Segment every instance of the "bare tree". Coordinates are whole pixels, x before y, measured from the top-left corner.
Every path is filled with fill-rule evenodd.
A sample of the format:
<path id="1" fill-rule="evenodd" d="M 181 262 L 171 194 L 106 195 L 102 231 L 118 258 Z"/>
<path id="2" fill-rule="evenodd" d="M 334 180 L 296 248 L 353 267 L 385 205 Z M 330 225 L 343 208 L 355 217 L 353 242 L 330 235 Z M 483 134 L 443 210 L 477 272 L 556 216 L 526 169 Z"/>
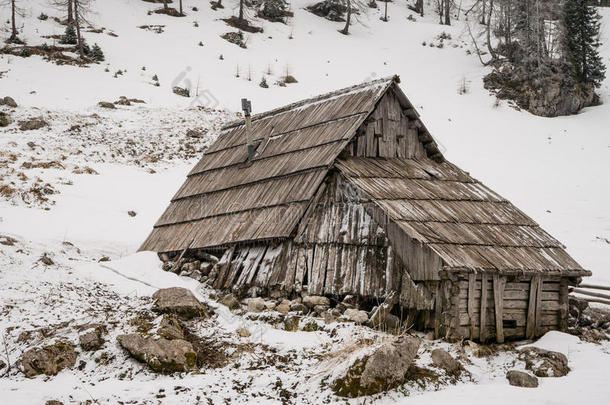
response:
<path id="1" fill-rule="evenodd" d="M 50 3 L 53 6 L 58 9 L 64 10 L 64 8 L 67 12 L 66 22 L 69 26 L 74 24 L 73 1 L 71 0 L 51 0 Z"/>
<path id="2" fill-rule="evenodd" d="M 24 13 L 22 9 L 17 6 L 17 0 L 3 0 L 0 4 L 5 7 L 11 7 L 11 34 L 8 41 L 15 42 L 19 42 L 18 34 L 17 30 L 16 19 L 17 16 L 23 17 Z"/>
<path id="3" fill-rule="evenodd" d="M 87 16 L 90 11 L 90 5 L 92 0 L 72 0 L 73 2 L 74 23 L 76 28 L 78 49 L 80 58 L 84 59 L 85 55 L 84 50 L 84 40 L 82 37 L 80 28 L 82 24 L 88 24 Z"/>
<path id="4" fill-rule="evenodd" d="M 340 32 L 345 35 L 349 35 L 349 28 L 351 21 L 351 15 L 352 9 L 351 4 L 351 0 L 347 0 L 347 5 L 346 3 L 347 10 L 346 23 L 344 27 Z"/>
<path id="5" fill-rule="evenodd" d="M 338 0 L 345 5 L 347 14 L 346 15 L 346 20 L 345 25 L 343 29 L 339 30 L 339 32 L 345 35 L 349 35 L 349 27 L 353 24 L 352 21 L 354 18 L 354 14 L 358 15 L 357 14 L 363 10 L 366 10 L 367 8 L 365 4 L 359 0 Z M 356 11 L 356 13 L 353 12 Z"/>

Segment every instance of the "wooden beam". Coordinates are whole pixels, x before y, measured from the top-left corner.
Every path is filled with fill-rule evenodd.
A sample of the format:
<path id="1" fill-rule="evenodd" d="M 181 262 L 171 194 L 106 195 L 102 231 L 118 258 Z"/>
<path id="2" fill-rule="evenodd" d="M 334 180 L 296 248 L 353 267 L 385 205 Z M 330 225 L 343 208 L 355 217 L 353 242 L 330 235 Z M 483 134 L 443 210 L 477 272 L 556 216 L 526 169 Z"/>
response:
<path id="1" fill-rule="evenodd" d="M 565 332 L 567 331 L 568 327 L 568 316 L 569 312 L 568 295 L 568 279 L 563 277 L 560 281 L 559 292 L 559 300 L 560 306 L 559 317 L 560 315 L 559 324 L 559 330 Z"/>
<path id="2" fill-rule="evenodd" d="M 539 276 L 532 276 L 530 283 L 529 290 L 529 296 L 527 312 L 526 331 L 526 338 L 530 339 L 534 337 L 535 331 L 535 317 L 536 297 L 536 293 L 538 288 Z"/>
<path id="3" fill-rule="evenodd" d="M 535 336 L 539 336 L 542 335 L 541 326 L 542 328 L 542 317 L 541 312 L 543 308 L 543 301 L 542 303 L 543 295 L 543 280 L 539 277 L 537 288 L 536 296 L 535 319 Z M 559 305 L 557 302 L 557 308 Z"/>
<path id="4" fill-rule="evenodd" d="M 468 283 L 467 308 L 471 329 L 470 338 L 474 339 L 478 336 L 475 336 L 475 323 L 476 325 L 474 309 L 475 305 L 475 292 L 476 278 L 476 274 L 472 273 L 468 275 L 469 279 Z"/>
<path id="5" fill-rule="evenodd" d="M 610 300 L 610 296 L 609 294 L 605 294 L 592 292 L 587 291 L 581 288 L 574 288 L 573 287 L 572 292 L 589 296 Z"/>
<path id="6" fill-rule="evenodd" d="M 504 278 L 500 279 L 500 276 L 497 274 L 493 274 L 493 284 L 494 300 L 495 312 L 496 334 L 496 341 L 499 343 L 504 343 L 503 317 L 503 308 Z"/>
<path id="7" fill-rule="evenodd" d="M 610 287 L 596 285 L 590 284 L 581 284 L 577 286 L 580 288 L 598 289 L 603 290 L 610 291 Z"/>
<path id="8" fill-rule="evenodd" d="M 191 247 L 193 243 L 195 238 L 192 238 L 188 245 L 185 248 L 181 253 L 176 261 L 170 270 L 171 273 L 175 272 L 175 271 L 179 265 L 183 257 L 187 250 Z"/>
<path id="9" fill-rule="evenodd" d="M 440 330 L 440 321 L 442 310 L 442 300 L 441 293 L 442 289 L 439 282 L 437 284 L 435 302 L 435 316 L 434 323 L 435 339 L 439 339 L 440 337 L 439 328 Z"/>
<path id="10" fill-rule="evenodd" d="M 487 306 L 488 294 L 487 285 L 489 276 L 486 274 L 482 274 L 481 294 L 480 317 L 479 335 L 480 334 L 479 340 L 483 343 L 486 341 L 487 337 L 486 327 L 487 319 Z"/>

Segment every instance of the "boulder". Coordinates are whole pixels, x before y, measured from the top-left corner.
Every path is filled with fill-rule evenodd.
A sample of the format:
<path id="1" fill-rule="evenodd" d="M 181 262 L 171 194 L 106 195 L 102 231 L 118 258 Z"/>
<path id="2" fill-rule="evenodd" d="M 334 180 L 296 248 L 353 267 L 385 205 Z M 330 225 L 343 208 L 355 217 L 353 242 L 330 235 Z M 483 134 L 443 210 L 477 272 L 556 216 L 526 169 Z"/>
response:
<path id="1" fill-rule="evenodd" d="M 538 380 L 536 377 L 521 371 L 513 370 L 507 371 L 506 377 L 510 385 L 520 387 L 535 388 L 539 386 Z"/>
<path id="2" fill-rule="evenodd" d="M 11 97 L 9 96 L 5 96 L 0 104 L 1 105 L 6 105 L 13 108 L 19 107 L 15 100 Z"/>
<path id="3" fill-rule="evenodd" d="M 4 112 L 0 112 L 0 127 L 5 127 L 11 124 L 12 121 L 11 116 Z"/>
<path id="4" fill-rule="evenodd" d="M 82 349 L 86 351 L 95 351 L 101 348 L 105 342 L 102 336 L 102 332 L 101 328 L 95 328 L 92 330 L 79 335 L 79 342 Z"/>
<path id="5" fill-rule="evenodd" d="M 265 302 L 262 298 L 258 297 L 256 298 L 252 298 L 248 299 L 248 312 L 253 312 L 258 313 L 262 312 L 266 309 Z"/>
<path id="6" fill-rule="evenodd" d="M 189 129 L 188 131 L 187 129 L 186 135 L 187 137 L 196 138 L 203 138 L 207 132 L 206 130 L 202 131 L 194 129 Z"/>
<path id="7" fill-rule="evenodd" d="M 314 307 L 318 305 L 321 305 L 329 307 L 330 306 L 330 302 L 329 298 L 322 296 L 307 296 L 303 298 L 303 304 L 309 307 Z"/>
<path id="8" fill-rule="evenodd" d="M 275 310 L 283 314 L 287 314 L 290 310 L 290 301 L 288 300 L 282 300 L 279 305 L 276 306 Z"/>
<path id="9" fill-rule="evenodd" d="M 307 308 L 304 304 L 300 303 L 297 302 L 290 305 L 290 311 L 293 311 L 299 313 L 306 313 L 308 309 Z"/>
<path id="10" fill-rule="evenodd" d="M 220 303 L 226 306 L 231 310 L 239 309 L 241 307 L 240 303 L 233 294 L 226 294 L 220 301 Z"/>
<path id="11" fill-rule="evenodd" d="M 56 375 L 63 369 L 73 367 L 77 359 L 77 355 L 72 344 L 68 342 L 60 341 L 50 345 L 40 348 L 33 348 L 28 350 L 22 354 L 20 361 L 24 374 L 30 378 L 43 374 L 51 376 Z"/>
<path id="12" fill-rule="evenodd" d="M 329 309 L 329 307 L 325 305 L 315 305 L 313 309 L 315 313 L 319 316 L 320 316 Z"/>
<path id="13" fill-rule="evenodd" d="M 32 118 L 23 121 L 19 121 L 19 129 L 22 131 L 37 130 L 42 128 L 46 126 L 48 126 L 48 124 L 44 119 L 40 118 Z"/>
<path id="14" fill-rule="evenodd" d="M 157 333 L 159 336 L 168 340 L 173 340 L 178 339 L 185 340 L 184 332 L 181 326 L 179 320 L 175 316 L 169 315 L 164 315 L 159 326 Z"/>
<path id="15" fill-rule="evenodd" d="M 348 369 L 345 375 L 335 380 L 332 385 L 332 389 L 337 395 L 347 397 L 355 397 L 374 394 L 391 389 L 405 382 L 405 376 L 415 357 L 420 345 L 420 339 L 407 335 L 403 335 L 385 343 L 366 356 L 353 363 Z"/>
<path id="16" fill-rule="evenodd" d="M 289 331 L 293 332 L 298 330 L 299 323 L 299 319 L 298 317 L 293 315 L 294 316 L 289 316 L 285 317 L 284 322 L 284 330 Z"/>
<path id="17" fill-rule="evenodd" d="M 461 363 L 450 355 L 446 350 L 440 349 L 436 349 L 431 352 L 431 356 L 433 365 L 444 370 L 449 374 L 459 376 L 463 370 L 463 367 Z"/>
<path id="18" fill-rule="evenodd" d="M 46 401 L 45 405 L 65 405 L 61 402 L 56 400 L 50 400 Z"/>
<path id="19" fill-rule="evenodd" d="M 367 322 L 369 318 L 368 315 L 366 311 L 359 310 L 357 309 L 350 308 L 346 309 L 343 315 L 345 318 L 358 324 L 363 324 Z"/>
<path id="20" fill-rule="evenodd" d="M 197 355 L 190 342 L 180 339 L 169 340 L 164 338 L 156 339 L 149 337 L 144 337 L 138 334 L 129 334 L 117 336 L 118 343 L 129 352 L 131 356 L 138 360 L 147 364 L 153 371 L 165 373 L 190 371 L 196 368 L 197 360 Z"/>
<path id="21" fill-rule="evenodd" d="M 116 109 L 116 108 L 115 104 L 110 102 L 104 101 L 100 101 L 99 103 L 98 101 L 98 106 L 102 108 L 112 109 Z"/>
<path id="22" fill-rule="evenodd" d="M 399 317 L 395 315 L 391 314 L 387 314 L 383 322 L 383 326 L 389 331 L 395 331 L 401 328 L 401 322 Z"/>
<path id="23" fill-rule="evenodd" d="M 173 287 L 174 288 L 161 289 L 155 292 L 152 297 L 155 300 L 153 304 L 152 310 L 158 313 L 173 314 L 185 319 L 189 319 L 197 317 L 203 317 L 207 316 L 206 308 L 202 303 L 198 301 L 191 291 L 185 288 Z"/>
<path id="24" fill-rule="evenodd" d="M 519 357 L 522 360 L 526 363 L 526 369 L 530 370 L 538 377 L 561 377 L 567 375 L 570 370 L 567 357 L 562 353 L 542 349 L 535 347 L 527 347 L 520 350 Z"/>
<path id="25" fill-rule="evenodd" d="M 0 370 L 4 369 L 6 367 L 6 363 L 4 361 L 0 360 Z"/>

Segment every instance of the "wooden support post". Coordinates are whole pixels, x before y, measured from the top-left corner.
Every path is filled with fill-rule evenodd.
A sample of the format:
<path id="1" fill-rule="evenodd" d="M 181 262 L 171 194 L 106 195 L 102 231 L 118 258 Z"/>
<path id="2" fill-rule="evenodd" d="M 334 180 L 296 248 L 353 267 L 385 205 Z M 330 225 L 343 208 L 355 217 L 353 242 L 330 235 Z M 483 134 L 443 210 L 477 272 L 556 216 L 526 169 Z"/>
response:
<path id="1" fill-rule="evenodd" d="M 485 274 L 482 274 L 481 280 L 481 298 L 480 313 L 479 340 L 483 343 L 486 341 L 487 337 L 486 327 L 488 291 L 487 289 L 489 276 Z"/>
<path id="2" fill-rule="evenodd" d="M 568 313 L 569 309 L 568 298 L 568 279 L 564 277 L 565 278 L 561 278 L 559 288 L 559 302 L 560 306 L 559 315 L 560 316 L 559 323 L 559 330 L 565 332 L 568 328 Z"/>
<path id="3" fill-rule="evenodd" d="M 217 264 L 217 278 L 215 284 L 215 288 L 219 289 L 222 287 L 225 276 L 227 271 L 230 266 L 234 251 L 235 251 L 235 244 L 225 251 L 223 255 Z"/>
<path id="4" fill-rule="evenodd" d="M 494 300 L 495 312 L 496 334 L 496 341 L 499 343 L 504 343 L 503 317 L 503 306 L 504 284 L 504 278 L 501 279 L 498 274 L 493 274 L 493 284 Z"/>
<path id="5" fill-rule="evenodd" d="M 474 294 L 475 296 L 476 278 L 476 274 L 473 273 L 468 275 L 469 279 L 468 286 L 467 305 L 467 309 L 470 322 L 471 329 L 470 338 L 473 339 L 478 338 L 475 335 L 475 326 L 476 322 L 474 310 L 475 306 L 475 299 Z"/>
<path id="6" fill-rule="evenodd" d="M 442 309 L 442 288 L 439 282 L 436 289 L 435 304 L 435 316 L 434 323 L 435 339 L 440 338 L 440 325 Z"/>
<path id="7" fill-rule="evenodd" d="M 194 239 L 193 237 L 187 246 L 181 253 L 176 261 L 170 270 L 171 273 L 175 272 L 178 267 L 179 266 L 182 259 L 187 250 L 191 247 L 194 241 Z"/>
<path id="8" fill-rule="evenodd" d="M 535 336 L 535 327 L 536 305 L 536 297 L 538 288 L 539 280 L 539 276 L 532 276 L 530 283 L 529 299 L 528 304 L 527 316 L 526 327 L 526 338 L 531 339 Z"/>
<path id="9" fill-rule="evenodd" d="M 371 317 L 368 323 L 368 327 L 375 328 L 379 326 L 384 323 L 387 315 L 397 303 L 399 298 L 398 294 L 394 291 L 391 291 L 385 299 L 383 303 L 378 307 Z"/>
<path id="10" fill-rule="evenodd" d="M 543 286 L 543 282 L 542 278 L 539 278 L 537 286 L 536 300 L 535 319 L 535 336 L 539 336 L 542 335 L 541 326 L 542 328 L 542 317 L 541 313 L 542 307 L 542 301 L 543 293 L 542 295 Z"/>

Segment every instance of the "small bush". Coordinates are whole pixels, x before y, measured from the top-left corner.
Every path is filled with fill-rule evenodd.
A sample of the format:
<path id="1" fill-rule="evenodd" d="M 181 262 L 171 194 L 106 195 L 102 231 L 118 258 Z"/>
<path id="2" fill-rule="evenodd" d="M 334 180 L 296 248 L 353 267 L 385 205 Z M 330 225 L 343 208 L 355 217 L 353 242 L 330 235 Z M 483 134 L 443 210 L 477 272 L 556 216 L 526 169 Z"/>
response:
<path id="1" fill-rule="evenodd" d="M 44 21 L 48 20 L 48 15 L 44 14 L 46 13 L 41 12 L 41 13 L 38 17 L 39 20 Z"/>
<path id="2" fill-rule="evenodd" d="M 295 77 L 289 74 L 284 77 L 284 83 L 288 84 L 292 83 L 296 83 L 298 82 Z"/>
<path id="3" fill-rule="evenodd" d="M 105 58 L 104 54 L 102 50 L 96 42 L 91 49 L 91 51 L 90 55 L 93 60 L 97 62 L 101 62 L 105 60 Z"/>
<path id="4" fill-rule="evenodd" d="M 259 85 L 259 86 L 263 88 L 267 88 L 269 87 L 266 80 L 265 76 L 263 76 Z"/>
<path id="5" fill-rule="evenodd" d="M 76 45 L 77 43 L 77 35 L 75 29 L 72 25 L 70 25 L 66 27 L 64 34 L 61 38 L 60 41 L 61 44 L 65 44 Z"/>

